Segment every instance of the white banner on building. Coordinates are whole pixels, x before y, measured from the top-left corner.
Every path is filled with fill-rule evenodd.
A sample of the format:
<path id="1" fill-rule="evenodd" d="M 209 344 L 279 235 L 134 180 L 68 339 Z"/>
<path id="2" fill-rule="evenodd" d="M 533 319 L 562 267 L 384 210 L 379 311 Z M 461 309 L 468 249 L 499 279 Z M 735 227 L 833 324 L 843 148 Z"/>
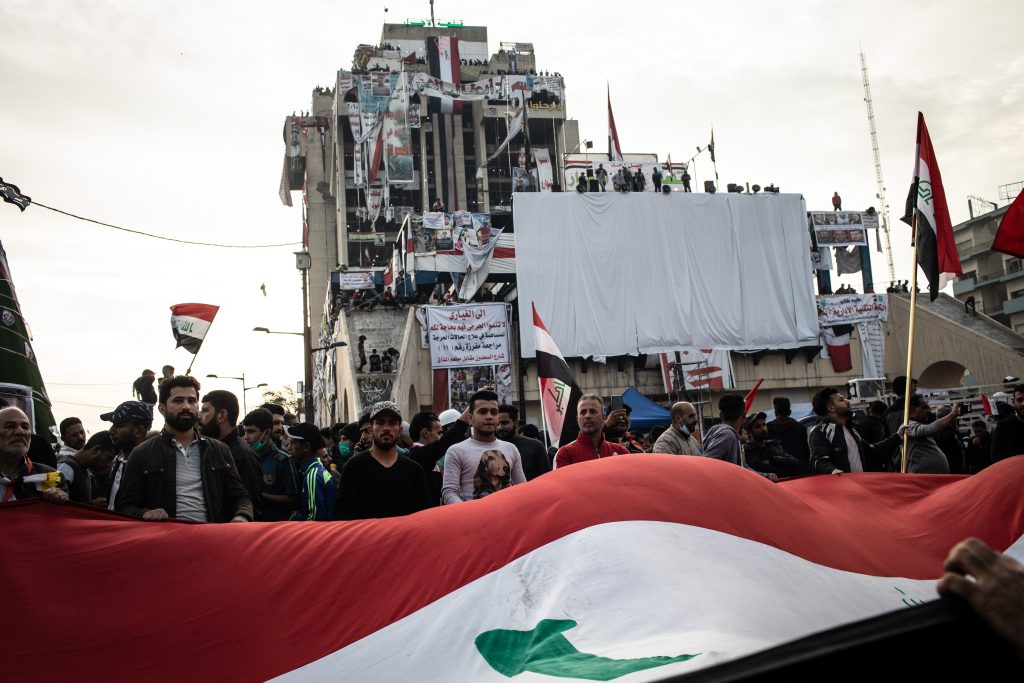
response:
<path id="1" fill-rule="evenodd" d="M 372 272 L 349 271 L 339 273 L 339 288 L 342 290 L 347 290 L 370 289 L 374 288 L 374 284 Z"/>
<path id="2" fill-rule="evenodd" d="M 836 325 L 847 325 L 867 321 L 886 321 L 888 317 L 888 299 L 886 294 L 853 294 L 851 295 L 830 295 L 817 297 L 818 320 L 821 327 L 828 327 Z"/>
<path id="3" fill-rule="evenodd" d="M 426 306 L 427 327 L 430 343 L 431 365 L 433 369 L 505 364 L 511 363 L 509 348 L 509 328 L 505 303 L 471 304 L 455 306 Z"/>
<path id="4" fill-rule="evenodd" d="M 539 188 L 541 192 L 548 192 L 552 191 L 553 185 L 553 177 L 551 160 L 549 151 L 546 147 L 542 149 L 534 149 L 533 154 L 539 181 Z"/>
<path id="5" fill-rule="evenodd" d="M 863 377 L 868 378 L 885 376 L 885 331 L 881 320 L 858 322 L 858 333 L 861 342 Z"/>

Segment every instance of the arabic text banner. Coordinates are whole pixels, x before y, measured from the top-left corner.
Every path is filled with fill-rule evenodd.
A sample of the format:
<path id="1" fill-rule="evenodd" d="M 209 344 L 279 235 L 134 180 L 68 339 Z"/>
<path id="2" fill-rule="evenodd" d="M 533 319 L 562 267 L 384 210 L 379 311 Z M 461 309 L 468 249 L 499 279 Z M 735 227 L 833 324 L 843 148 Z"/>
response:
<path id="1" fill-rule="evenodd" d="M 431 356 L 431 365 L 433 369 L 507 364 L 511 362 L 508 337 L 509 329 L 505 304 L 501 303 L 486 304 L 472 304 L 456 306 L 426 307 L 426 317 Z"/>

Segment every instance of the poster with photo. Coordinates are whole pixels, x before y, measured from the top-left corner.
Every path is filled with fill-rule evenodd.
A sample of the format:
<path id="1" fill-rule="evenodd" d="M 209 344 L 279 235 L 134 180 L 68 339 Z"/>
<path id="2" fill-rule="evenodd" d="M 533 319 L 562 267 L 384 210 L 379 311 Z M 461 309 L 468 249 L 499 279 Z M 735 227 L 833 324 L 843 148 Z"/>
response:
<path id="1" fill-rule="evenodd" d="M 808 215 L 809 225 L 813 228 L 816 238 L 818 247 L 867 246 L 867 230 L 878 227 L 878 216 L 856 211 L 810 211 Z"/>
<path id="2" fill-rule="evenodd" d="M 494 390 L 498 395 L 499 404 L 508 404 L 512 403 L 511 382 L 511 371 L 507 364 L 497 366 L 482 366 L 466 368 L 449 369 L 449 407 L 463 412 L 468 406 L 468 399 L 474 392 L 486 388 Z"/>

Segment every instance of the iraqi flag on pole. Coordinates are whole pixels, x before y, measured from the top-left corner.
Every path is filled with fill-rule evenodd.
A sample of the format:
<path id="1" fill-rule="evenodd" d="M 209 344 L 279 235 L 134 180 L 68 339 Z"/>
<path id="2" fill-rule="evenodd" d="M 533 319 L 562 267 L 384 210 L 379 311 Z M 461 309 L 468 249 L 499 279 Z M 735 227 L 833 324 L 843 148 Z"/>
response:
<path id="1" fill-rule="evenodd" d="M 928 281 L 931 300 L 935 300 L 939 292 L 956 276 L 963 275 L 938 165 L 923 115 L 919 111 L 918 118 L 914 177 L 907 200 L 905 214 L 901 220 L 913 226 L 913 212 L 917 211 L 917 237 L 920 241 L 917 246 L 918 262 Z"/>
<path id="2" fill-rule="evenodd" d="M 192 353 L 197 354 L 219 308 L 218 306 L 195 303 L 185 303 L 171 306 L 171 325 L 176 342 L 176 348 L 183 347 Z"/>
<path id="3" fill-rule="evenodd" d="M 58 506 L 37 500 L 0 505 L 0 526 L 8 552 L 0 564 L 6 614 L 17 616 L 5 638 L 4 680 L 247 681 L 506 681 L 654 681 L 711 667 L 842 625 L 894 612 L 913 619 L 918 604 L 936 600 L 935 585 L 950 547 L 970 535 L 1020 558 L 1024 528 L 1024 458 L 1005 459 L 972 476 L 866 473 L 796 478 L 776 484 L 738 466 L 713 459 L 641 454 L 579 463 L 473 501 L 397 518 L 325 523 L 209 524 L 144 522 L 83 505 Z M 994 680 L 991 661 L 971 647 L 937 648 L 934 639 L 927 648 L 903 650 L 901 657 L 953 666 L 957 657 L 971 661 L 975 680 Z M 93 632 L 88 647 L 57 647 Z"/>
<path id="4" fill-rule="evenodd" d="M 616 161 L 621 162 L 623 159 L 610 99 L 610 85 L 608 85 L 607 95 L 608 107 L 608 123 L 609 153 L 609 160 L 614 162 Z"/>
<path id="5" fill-rule="evenodd" d="M 578 424 L 576 418 L 577 404 L 582 393 L 570 371 L 566 362 L 547 330 L 536 309 L 535 304 L 531 304 L 535 336 L 535 341 L 542 409 L 550 443 L 557 447 L 573 442 L 579 432 Z"/>

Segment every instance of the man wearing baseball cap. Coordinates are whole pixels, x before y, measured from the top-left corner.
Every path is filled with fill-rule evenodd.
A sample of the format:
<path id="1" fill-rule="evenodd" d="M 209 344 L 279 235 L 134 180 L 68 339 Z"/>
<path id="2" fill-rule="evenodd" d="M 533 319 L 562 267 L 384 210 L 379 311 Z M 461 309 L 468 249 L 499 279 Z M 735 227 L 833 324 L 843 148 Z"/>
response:
<path id="1" fill-rule="evenodd" d="M 110 438 L 117 452 L 110 471 L 105 489 L 99 492 L 107 501 L 106 507 L 110 510 L 114 510 L 115 500 L 127 460 L 133 449 L 144 441 L 153 421 L 152 406 L 142 401 L 124 401 L 112 411 L 100 415 L 101 420 L 113 423 L 109 431 Z"/>
<path id="2" fill-rule="evenodd" d="M 375 403 L 370 409 L 371 445 L 369 451 L 357 453 L 348 462 L 342 471 L 336 519 L 358 519 L 392 517 L 410 514 L 429 507 L 427 481 L 422 466 L 398 453 L 397 444 L 401 431 L 402 416 L 397 405 L 389 400 Z"/>
<path id="3" fill-rule="evenodd" d="M 323 465 L 318 455 L 325 445 L 319 428 L 310 421 L 283 427 L 284 434 L 288 437 L 288 452 L 298 472 L 298 492 L 299 504 L 297 509 L 292 515 L 289 521 L 330 521 L 333 517 L 336 494 L 331 475 Z"/>

